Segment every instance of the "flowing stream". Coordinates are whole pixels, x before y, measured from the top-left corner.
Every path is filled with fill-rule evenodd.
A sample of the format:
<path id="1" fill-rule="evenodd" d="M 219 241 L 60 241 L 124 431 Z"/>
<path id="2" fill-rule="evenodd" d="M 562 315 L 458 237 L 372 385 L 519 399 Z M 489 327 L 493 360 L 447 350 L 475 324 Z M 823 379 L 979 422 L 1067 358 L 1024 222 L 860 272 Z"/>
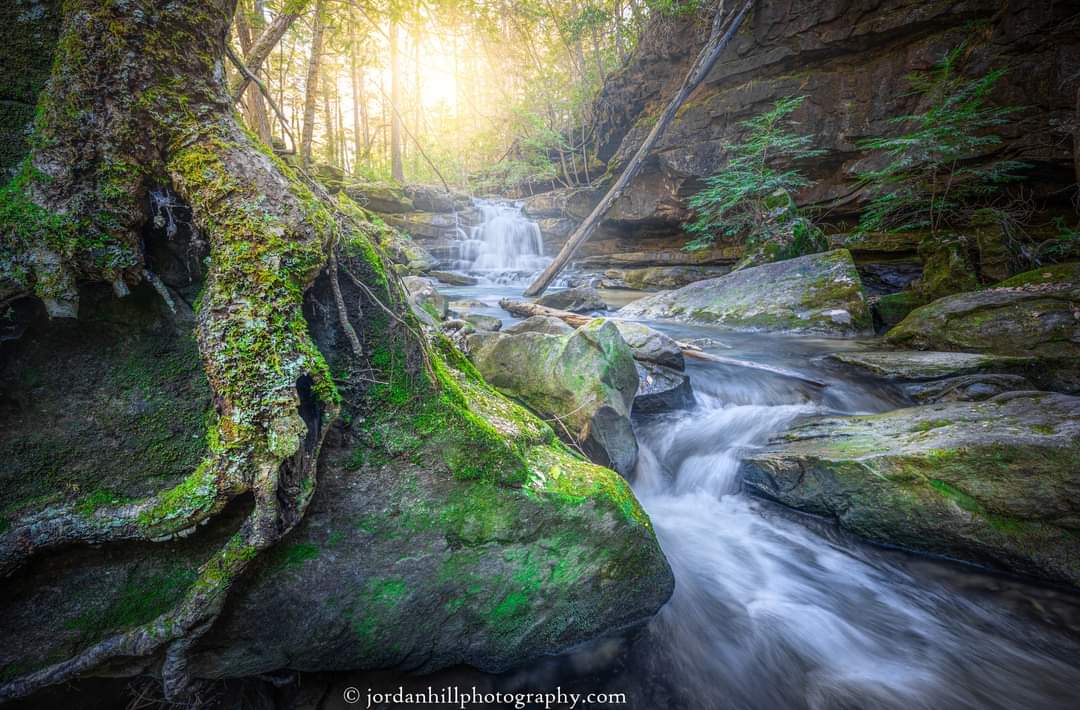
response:
<path id="1" fill-rule="evenodd" d="M 740 488 L 739 459 L 800 419 L 821 414 L 867 414 L 906 405 L 886 383 L 822 367 L 821 354 L 866 346 L 858 342 L 747 334 L 653 323 L 677 339 L 711 337 L 713 352 L 795 370 L 829 384 L 824 389 L 761 372 L 691 360 L 687 365 L 698 403 L 692 410 L 635 421 L 641 455 L 631 484 L 650 516 L 677 581 L 672 598 L 639 634 L 611 639 L 495 677 L 459 668 L 419 679 L 397 674 L 367 679 L 368 685 L 446 686 L 515 692 L 554 690 L 627 693 L 629 707 L 646 709 L 779 708 L 1075 708 L 1080 700 L 1080 597 L 961 565 L 867 545 L 840 531 L 834 524 L 749 497 Z M 470 298 L 489 304 L 482 312 L 509 320 L 496 303 L 501 296 L 519 297 L 529 275 L 519 273 L 542 251 L 514 207 L 492 205 L 487 223 L 473 232 L 473 271 L 518 272 L 518 279 L 483 280 L 478 286 L 441 288 L 452 300 Z"/>
<path id="2" fill-rule="evenodd" d="M 833 524 L 752 498 L 740 490 L 739 459 L 801 418 L 822 414 L 865 414 L 904 406 L 903 400 L 885 383 L 825 368 L 818 360 L 825 353 L 866 346 L 857 342 L 748 334 L 652 323 L 677 338 L 711 337 L 715 353 L 784 367 L 829 383 L 822 389 L 766 373 L 695 361 L 687 364 L 698 402 L 693 410 L 634 422 L 642 450 L 632 486 L 652 520 L 676 579 L 675 595 L 642 632 L 632 639 L 614 639 L 495 678 L 458 670 L 439 675 L 448 683 L 517 691 L 552 688 L 628 693 L 633 708 L 1074 708 L 1080 695 L 1080 598 L 1065 591 L 1045 588 L 962 565 L 868 545 L 838 530 Z M 444 289 L 452 299 L 469 297 L 491 304 L 484 312 L 507 319 L 496 303 L 501 296 L 520 296 L 521 287 L 484 285 Z"/>
<path id="3" fill-rule="evenodd" d="M 445 681 L 508 690 L 562 688 L 628 693 L 633 708 L 1074 708 L 1080 696 L 1080 597 L 957 564 L 867 545 L 838 530 L 833 524 L 753 498 L 739 490 L 739 459 L 799 419 L 817 414 L 864 414 L 905 406 L 886 383 L 825 369 L 817 359 L 825 353 L 866 346 L 850 341 L 745 334 L 652 323 L 677 338 L 712 337 L 716 353 L 784 367 L 830 383 L 823 389 L 769 374 L 691 361 L 687 366 L 698 400 L 694 410 L 634 422 L 642 451 L 632 485 L 652 520 L 676 579 L 673 598 L 636 638 L 611 640 L 498 677 L 455 671 Z M 500 296 L 520 296 L 520 287 L 490 286 L 445 289 L 452 298 L 477 298 L 491 304 L 488 314 L 507 317 L 496 305 Z"/>

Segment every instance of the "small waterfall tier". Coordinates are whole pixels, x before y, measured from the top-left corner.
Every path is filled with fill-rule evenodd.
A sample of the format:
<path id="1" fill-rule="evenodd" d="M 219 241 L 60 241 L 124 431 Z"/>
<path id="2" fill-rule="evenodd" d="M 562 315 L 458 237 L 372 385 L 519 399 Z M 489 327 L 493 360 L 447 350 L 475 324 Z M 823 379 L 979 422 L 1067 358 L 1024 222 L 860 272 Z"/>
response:
<path id="1" fill-rule="evenodd" d="M 457 230 L 458 238 L 453 245 L 453 268 L 480 276 L 499 283 L 521 280 L 539 272 L 552 260 L 544 255 L 543 240 L 538 224 L 524 216 L 520 203 L 476 199 L 474 203 L 481 221 L 467 231 L 460 226 Z"/>

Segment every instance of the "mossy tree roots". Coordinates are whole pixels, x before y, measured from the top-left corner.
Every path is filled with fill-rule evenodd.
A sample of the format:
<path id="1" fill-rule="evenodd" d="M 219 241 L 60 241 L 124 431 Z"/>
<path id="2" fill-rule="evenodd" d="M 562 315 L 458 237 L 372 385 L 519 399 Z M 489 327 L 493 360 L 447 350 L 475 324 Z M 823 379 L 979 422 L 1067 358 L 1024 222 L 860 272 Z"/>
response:
<path id="1" fill-rule="evenodd" d="M 209 435 L 210 453 L 201 466 L 175 488 L 139 502 L 87 511 L 74 507 L 49 510 L 16 523 L 0 540 L 0 572 L 9 573 L 38 551 L 65 544 L 167 539 L 209 519 L 239 494 L 251 493 L 255 505 L 237 532 L 199 569 L 198 578 L 174 609 L 145 624 L 100 641 L 73 657 L 0 686 L 0 699 L 23 696 L 43 686 L 67 680 L 113 659 L 146 657 L 164 650 L 162 677 L 168 694 L 175 697 L 187 688 L 186 652 L 220 613 L 230 586 L 260 553 L 278 541 L 302 519 L 315 487 L 316 465 L 325 430 L 337 413 L 338 395 L 323 358 L 310 337 L 303 313 L 304 296 L 326 265 L 349 223 L 236 122 L 225 86 L 221 60 L 236 0 L 166 3 L 143 0 L 125 3 L 78 0 L 66 3 L 52 77 L 40 101 L 32 153 L 5 192 L 0 228 L 5 247 L 0 279 L 5 293 L 33 292 L 44 301 L 51 316 L 76 316 L 79 282 L 107 281 L 122 295 L 147 274 L 139 231 L 148 217 L 150 188 L 167 185 L 191 208 L 195 226 L 210 245 L 211 258 L 195 321 L 201 361 L 214 394 L 215 422 Z"/>

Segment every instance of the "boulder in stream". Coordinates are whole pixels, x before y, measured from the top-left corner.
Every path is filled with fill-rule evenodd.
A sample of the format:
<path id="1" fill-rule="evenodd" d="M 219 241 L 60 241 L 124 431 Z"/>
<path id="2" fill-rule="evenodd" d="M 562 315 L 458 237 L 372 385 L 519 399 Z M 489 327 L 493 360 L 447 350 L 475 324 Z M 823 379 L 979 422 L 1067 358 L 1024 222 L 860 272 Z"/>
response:
<path id="1" fill-rule="evenodd" d="M 992 566 L 1080 587 L 1080 397 L 1044 392 L 1014 392 L 979 402 L 959 402 L 907 408 L 870 416 L 826 417 L 807 422 L 774 439 L 766 449 L 751 454 L 742 465 L 744 485 L 753 493 L 810 513 L 834 517 L 842 527 L 873 542 Z"/>
<path id="2" fill-rule="evenodd" d="M 672 319 L 688 323 L 716 324 L 738 329 L 849 335 L 866 332 L 871 328 L 870 315 L 858 273 L 847 249 L 829 251 L 740 270 L 718 278 L 699 281 L 677 290 L 658 293 L 633 302 L 621 309 L 620 316 L 637 319 Z"/>
<path id="3" fill-rule="evenodd" d="M 689 376 L 672 368 L 650 362 L 637 361 L 636 364 L 639 380 L 638 390 L 633 403 L 633 415 L 645 415 L 690 409 L 695 402 Z"/>
<path id="4" fill-rule="evenodd" d="M 1038 389 L 1027 376 L 1037 379 L 1037 361 L 1034 357 L 1004 356 L 982 353 L 965 353 L 922 351 L 871 351 L 835 353 L 829 356 L 830 360 L 894 382 L 909 397 L 917 403 L 930 403 L 949 400 L 975 401 L 987 399 L 1004 392 Z"/>
<path id="5" fill-rule="evenodd" d="M 537 299 L 536 304 L 547 307 L 577 313 L 584 313 L 607 310 L 608 306 L 595 288 L 583 286 L 550 292 Z"/>
<path id="6" fill-rule="evenodd" d="M 953 350 L 1039 357 L 1051 381 L 1048 386 L 1066 391 L 1080 391 L 1080 273 L 1074 269 L 1051 271 L 1038 269 L 1015 277 L 994 288 L 957 294 L 936 300 L 911 312 L 901 323 L 887 333 L 886 338 L 892 345 L 927 350 Z"/>
<path id="7" fill-rule="evenodd" d="M 556 431 L 570 438 L 595 460 L 625 475 L 632 471 L 637 457 L 637 443 L 630 421 L 630 413 L 638 386 L 638 376 L 632 353 L 612 322 L 597 319 L 577 329 L 562 333 L 551 333 L 544 330 L 518 330 L 519 324 L 500 332 L 476 333 L 468 338 L 470 357 L 486 381 L 504 393 L 520 400 L 543 417 L 551 420 Z"/>
<path id="8" fill-rule="evenodd" d="M 622 320 L 613 320 L 623 338 L 630 347 L 635 359 L 661 365 L 681 371 L 686 367 L 682 349 L 675 340 L 657 330 L 640 323 Z"/>

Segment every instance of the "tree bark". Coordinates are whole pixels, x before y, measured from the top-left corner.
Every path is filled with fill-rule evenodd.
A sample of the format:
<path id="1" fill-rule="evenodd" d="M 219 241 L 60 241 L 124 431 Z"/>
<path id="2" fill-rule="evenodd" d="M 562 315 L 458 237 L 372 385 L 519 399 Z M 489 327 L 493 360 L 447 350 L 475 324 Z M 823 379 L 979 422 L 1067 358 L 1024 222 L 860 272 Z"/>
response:
<path id="1" fill-rule="evenodd" d="M 323 0 L 316 0 L 313 24 L 313 34 L 305 87 L 305 96 L 302 135 L 301 140 L 301 164 L 306 170 L 311 164 L 315 116 L 318 92 L 318 84 L 323 47 L 324 20 L 323 15 Z"/>
<path id="2" fill-rule="evenodd" d="M 316 488 L 316 466 L 325 433 L 336 418 L 341 399 L 328 365 L 312 339 L 304 313 L 305 295 L 337 259 L 352 259 L 350 275 L 363 274 L 361 308 L 378 305 L 404 324 L 410 378 L 425 371 L 426 343 L 409 335 L 404 296 L 359 223 L 335 209 L 319 189 L 279 163 L 235 121 L 232 95 L 221 72 L 236 0 L 191 0 L 187 2 L 67 0 L 50 80 L 40 99 L 34 147 L 5 193 L 10 202 L 0 214 L 0 238 L 28 293 L 35 293 L 55 317 L 76 317 L 80 283 L 106 282 L 120 295 L 145 280 L 164 290 L 147 271 L 143 226 L 150 220 L 149 191 L 168 188 L 190 209 L 193 228 L 210 249 L 194 329 L 202 364 L 214 398 L 210 437 L 214 443 L 200 466 L 178 485 L 141 500 L 86 509 L 72 500 L 13 521 L 0 535 L 0 574 L 6 575 L 40 552 L 61 546 L 134 540 L 154 542 L 193 532 L 237 496 L 249 493 L 255 502 L 240 527 L 198 568 L 196 580 L 169 611 L 73 650 L 71 656 L 0 684 L 0 703 L 69 680 L 114 661 L 159 669 L 168 699 L 179 699 L 190 686 L 186 654 L 217 619 L 234 584 L 259 556 L 301 521 Z M 369 334 L 355 311 L 338 314 L 341 333 L 360 333 L 350 357 L 357 359 L 371 342 L 397 337 L 399 325 L 378 326 Z M 376 256 L 367 260 L 333 255 L 343 238 Z M 367 371 L 373 363 L 355 360 L 348 366 Z"/>
<path id="3" fill-rule="evenodd" d="M 606 214 L 640 170 L 648 154 L 686 99 L 711 70 L 753 4 L 753 0 L 747 0 L 738 14 L 728 16 L 729 21 L 725 22 L 723 10 L 718 10 L 713 22 L 713 27 L 710 38 L 699 54 L 679 89 L 625 169 L 597 206 L 574 232 L 553 261 L 524 292 L 525 296 L 534 297 L 542 294 L 568 263 L 577 251 L 593 234 Z"/>

